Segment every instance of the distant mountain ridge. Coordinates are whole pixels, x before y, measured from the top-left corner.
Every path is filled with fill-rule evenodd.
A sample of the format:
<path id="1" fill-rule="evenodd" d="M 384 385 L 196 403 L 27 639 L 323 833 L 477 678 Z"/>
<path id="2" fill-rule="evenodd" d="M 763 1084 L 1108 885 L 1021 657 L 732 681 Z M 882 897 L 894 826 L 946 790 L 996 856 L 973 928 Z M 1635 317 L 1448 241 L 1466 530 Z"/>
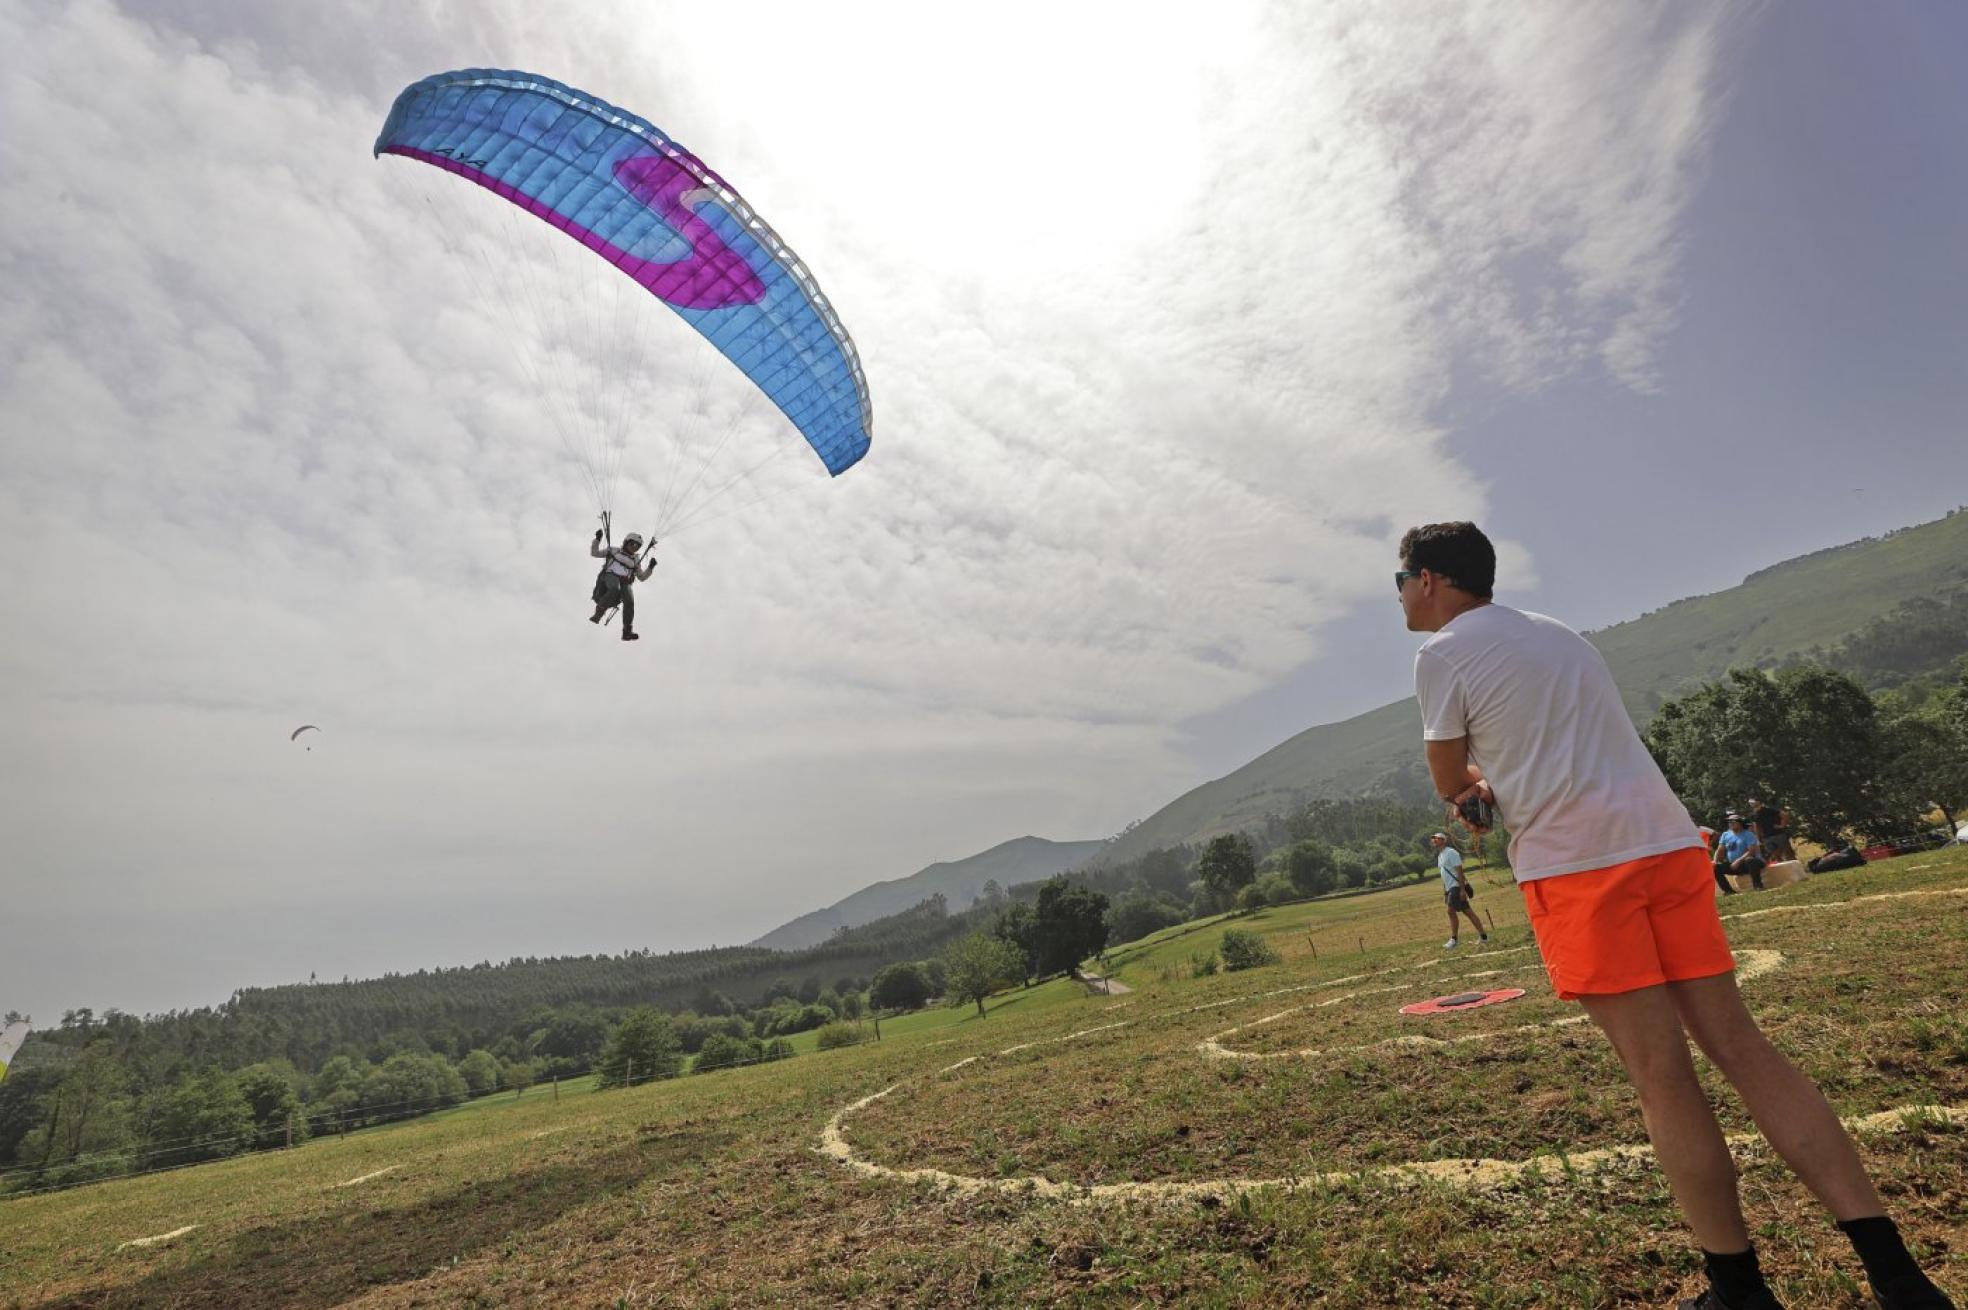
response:
<path id="1" fill-rule="evenodd" d="M 1771 666 L 1834 645 L 1916 597 L 1937 595 L 1968 586 L 1968 510 L 1957 510 L 1942 519 L 1806 554 L 1751 572 L 1738 587 L 1687 599 L 1587 635 L 1606 657 L 1631 717 L 1643 726 L 1660 705 L 1737 666 Z M 1414 766 L 1421 755 L 1419 714 L 1412 700 L 1402 700 L 1344 721 L 1306 729 L 1225 776 L 1194 788 L 1119 835 L 1088 860 L 1087 865 L 1123 862 L 1156 848 L 1203 842 L 1216 835 L 1257 826 L 1268 814 L 1283 814 L 1313 798 L 1357 795 L 1391 772 Z"/>
<path id="2" fill-rule="evenodd" d="M 935 895 L 943 895 L 951 912 L 969 907 L 994 880 L 1002 888 L 1043 880 L 1082 862 L 1105 846 L 1103 840 L 1060 842 L 1025 835 L 960 860 L 932 864 L 907 877 L 872 884 L 827 907 L 805 914 L 767 933 L 747 945 L 782 950 L 798 950 L 825 942 L 841 927 L 857 927 L 901 911 Z"/>

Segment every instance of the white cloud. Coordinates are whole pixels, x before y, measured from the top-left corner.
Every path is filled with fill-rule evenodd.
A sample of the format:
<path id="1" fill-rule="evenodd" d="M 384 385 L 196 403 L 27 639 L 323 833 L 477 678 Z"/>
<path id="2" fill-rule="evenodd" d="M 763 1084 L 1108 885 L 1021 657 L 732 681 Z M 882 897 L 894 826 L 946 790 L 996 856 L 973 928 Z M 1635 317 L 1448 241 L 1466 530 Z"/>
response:
<path id="1" fill-rule="evenodd" d="M 1433 414 L 1458 366 L 1525 387 L 1591 364 L 1643 386 L 1674 306 L 1675 233 L 1706 144 L 1726 23 L 1704 14 L 1500 5 L 1452 11 L 1229 9 L 1203 29 L 1177 8 L 1000 9 L 988 20 L 901 4 L 823 20 L 808 7 L 704 13 L 637 6 L 585 21 L 443 6 L 43 6 L 0 0 L 0 253 L 11 293 L 0 305 L 0 548 L 5 550 L 0 825 L 21 836 L 9 904 L 73 933 L 103 896 L 151 896 L 225 932 L 231 906 L 277 904 L 302 917 L 373 899 L 397 964 L 578 946 L 578 923 L 605 902 L 620 945 L 734 940 L 866 883 L 1031 830 L 1071 838 L 1112 830 L 1192 782 L 1172 724 L 1243 697 L 1308 658 L 1324 617 L 1384 586 L 1392 541 L 1411 520 L 1481 514 L 1482 481 L 1447 456 Z M 472 288 L 432 240 L 415 165 L 367 153 L 394 87 L 421 73 L 478 60 L 535 67 L 645 110 L 732 178 L 809 261 L 857 336 L 878 408 L 873 456 L 846 476 L 686 530 L 641 595 L 647 641 L 629 651 L 587 626 L 584 495 Z M 212 993 L 209 972 L 118 972 L 79 939 L 65 977 L 0 979 L 41 996 L 163 1004 Z M 630 438 L 623 523 L 649 514 L 671 461 L 656 408 Z M 378 943 L 330 934 L 314 959 L 263 956 L 254 979 L 375 959 Z M 445 904 L 511 906 L 459 939 Z M 646 379 L 651 407 L 690 400 L 679 371 Z M 305 719 L 325 728 L 313 752 L 286 750 L 285 732 Z"/>

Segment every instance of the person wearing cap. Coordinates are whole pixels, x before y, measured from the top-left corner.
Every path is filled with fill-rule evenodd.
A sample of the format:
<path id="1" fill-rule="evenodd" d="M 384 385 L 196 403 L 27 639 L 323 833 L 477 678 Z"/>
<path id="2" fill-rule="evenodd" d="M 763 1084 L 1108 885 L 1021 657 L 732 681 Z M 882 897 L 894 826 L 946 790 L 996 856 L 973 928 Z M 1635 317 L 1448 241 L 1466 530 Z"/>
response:
<path id="1" fill-rule="evenodd" d="M 1438 870 L 1443 880 L 1450 932 L 1443 949 L 1456 949 L 1459 944 L 1459 915 L 1465 914 L 1477 929 L 1480 943 L 1487 944 L 1490 939 L 1468 900 L 1472 893 L 1463 871 L 1463 859 L 1459 851 L 1451 844 L 1445 832 L 1437 831 L 1431 835 L 1430 842 L 1437 854 Z"/>
<path id="2" fill-rule="evenodd" d="M 1678 1310 L 1783 1310 L 1761 1272 L 1745 1219 L 1735 1163 L 1688 1047 L 1692 1039 L 1736 1092 L 1764 1137 L 1829 1212 L 1856 1252 L 1881 1310 L 1955 1310 L 1954 1302 L 1919 1269 L 1874 1187 L 1849 1133 L 1819 1090 L 1764 1034 L 1742 1000 L 1700 836 L 1634 726 L 1604 658 L 1584 637 L 1555 619 L 1494 604 L 1495 547 L 1473 522 L 1417 525 L 1401 538 L 1396 586 L 1407 629 L 1428 635 L 1416 655 L 1415 680 L 1429 775 L 1452 814 L 1474 798 L 1492 804 L 1511 835 L 1509 856 L 1546 969 L 1559 999 L 1578 1001 L 1610 1042 L 1636 1092 L 1654 1154 L 1703 1253 L 1707 1286 Z M 1720 839 L 1753 851 L 1755 837 Z"/>
<path id="3" fill-rule="evenodd" d="M 596 529 L 591 546 L 591 557 L 606 561 L 597 579 L 592 598 L 596 606 L 589 622 L 599 624 L 610 609 L 620 606 L 623 618 L 621 639 L 625 641 L 640 640 L 633 628 L 635 609 L 633 585 L 637 580 L 647 580 L 656 565 L 653 546 L 647 556 L 638 560 L 644 541 L 639 533 L 630 533 L 619 548 L 604 546 L 604 530 Z"/>
<path id="4" fill-rule="evenodd" d="M 1729 875 L 1749 875 L 1756 890 L 1764 890 L 1761 874 L 1766 865 L 1757 833 L 1747 826 L 1742 814 L 1731 812 L 1726 817 L 1727 829 L 1718 836 L 1713 865 L 1717 882 L 1725 891 L 1733 893 L 1735 889 L 1727 881 Z"/>

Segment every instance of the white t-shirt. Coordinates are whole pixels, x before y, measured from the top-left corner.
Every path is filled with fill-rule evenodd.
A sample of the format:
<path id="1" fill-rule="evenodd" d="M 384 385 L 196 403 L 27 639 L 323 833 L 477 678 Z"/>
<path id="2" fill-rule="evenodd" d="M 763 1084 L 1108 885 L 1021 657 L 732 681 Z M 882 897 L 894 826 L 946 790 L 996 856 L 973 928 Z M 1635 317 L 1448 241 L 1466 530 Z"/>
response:
<path id="1" fill-rule="evenodd" d="M 1459 884 L 1459 876 L 1463 858 L 1454 847 L 1445 845 L 1438 854 L 1438 868 L 1446 890 L 1454 890 Z"/>
<path id="2" fill-rule="evenodd" d="M 1627 714 L 1603 657 L 1583 637 L 1552 618 L 1492 604 L 1465 611 L 1429 637 L 1416 655 L 1415 678 L 1426 740 L 1469 738 L 1469 755 L 1492 786 L 1501 820 L 1511 833 L 1509 857 L 1518 882 L 1595 869 L 1702 843 L 1695 826 L 1647 751 Z"/>

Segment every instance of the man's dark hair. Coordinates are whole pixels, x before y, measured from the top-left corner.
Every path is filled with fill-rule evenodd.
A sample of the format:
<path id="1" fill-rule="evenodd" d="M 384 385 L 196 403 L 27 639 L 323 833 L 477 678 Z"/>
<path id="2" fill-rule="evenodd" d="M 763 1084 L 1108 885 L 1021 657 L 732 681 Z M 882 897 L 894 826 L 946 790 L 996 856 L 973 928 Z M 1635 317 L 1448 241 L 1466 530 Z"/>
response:
<path id="1" fill-rule="evenodd" d="M 1486 535 L 1472 522 L 1456 521 L 1421 525 L 1409 529 L 1400 540 L 1399 551 L 1404 569 L 1411 571 L 1428 570 L 1442 576 L 1462 590 L 1486 599 L 1492 597 L 1495 572 L 1495 550 Z"/>

